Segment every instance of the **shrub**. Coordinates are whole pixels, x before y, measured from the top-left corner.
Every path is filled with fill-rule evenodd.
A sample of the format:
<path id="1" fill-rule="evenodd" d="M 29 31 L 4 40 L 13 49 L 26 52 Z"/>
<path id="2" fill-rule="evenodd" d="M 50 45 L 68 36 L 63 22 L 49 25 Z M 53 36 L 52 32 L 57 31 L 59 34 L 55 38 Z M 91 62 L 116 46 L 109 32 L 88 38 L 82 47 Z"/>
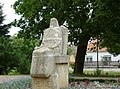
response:
<path id="1" fill-rule="evenodd" d="M 11 69 L 8 73 L 8 75 L 16 75 L 20 74 L 17 69 L 17 68 L 14 67 L 14 69 Z"/>
<path id="2" fill-rule="evenodd" d="M 96 69 L 94 72 L 94 75 L 97 76 L 102 75 L 102 70 L 101 70 L 97 68 Z"/>

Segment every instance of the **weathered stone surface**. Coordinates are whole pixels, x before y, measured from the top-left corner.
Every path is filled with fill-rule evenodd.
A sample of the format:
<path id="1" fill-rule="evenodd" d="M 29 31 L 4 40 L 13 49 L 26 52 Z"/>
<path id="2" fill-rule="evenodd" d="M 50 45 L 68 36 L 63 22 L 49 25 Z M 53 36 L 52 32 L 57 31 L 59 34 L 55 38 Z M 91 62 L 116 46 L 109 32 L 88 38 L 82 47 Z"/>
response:
<path id="1" fill-rule="evenodd" d="M 59 26 L 57 19 L 53 18 L 50 20 L 50 28 L 49 28 L 44 31 L 44 35 L 42 43 L 42 46 L 38 49 L 44 48 L 42 47 L 46 47 L 44 49 L 45 51 L 47 47 L 48 48 L 50 52 L 51 51 L 53 53 L 55 54 L 53 55 L 61 55 L 62 53 L 62 42 L 63 44 L 62 35 L 62 31 L 60 27 Z"/>
<path id="2" fill-rule="evenodd" d="M 55 56 L 55 64 L 56 62 L 55 71 L 58 73 L 59 77 L 59 81 L 58 79 L 59 83 L 60 88 L 62 88 L 68 87 L 68 79 L 69 81 L 68 76 L 68 66 L 69 60 L 69 56 L 65 55 L 66 56 Z"/>
<path id="3" fill-rule="evenodd" d="M 68 33 L 68 29 L 66 27 L 62 26 L 60 27 L 58 23 L 57 19 L 53 18 L 50 21 L 50 27 L 44 31 L 43 41 L 42 42 L 41 46 L 34 50 L 32 56 L 32 60 L 31 69 L 30 73 L 32 77 L 32 89 L 57 89 L 64 88 L 68 86 L 68 67 L 69 57 L 66 55 L 67 51 Z"/>
<path id="4" fill-rule="evenodd" d="M 62 55 L 66 55 L 67 54 L 67 50 L 68 38 L 68 29 L 66 27 L 62 26 L 60 27 L 62 31 L 62 41 L 63 39 L 62 47 Z"/>
<path id="5" fill-rule="evenodd" d="M 61 55 L 62 53 L 62 32 L 60 28 L 59 27 L 55 27 L 53 28 L 49 28 L 44 31 L 44 35 L 42 45 L 43 46 L 51 50 L 48 51 L 52 51 L 51 52 L 55 54 L 53 55 Z"/>
<path id="6" fill-rule="evenodd" d="M 68 65 L 69 61 L 69 56 L 68 55 L 64 56 L 63 55 L 61 56 L 57 56 L 53 57 L 55 58 L 55 61 L 53 61 L 57 64 L 66 64 L 67 63 Z"/>
<path id="7" fill-rule="evenodd" d="M 45 56 L 47 55 L 40 55 L 36 56 L 33 56 L 32 59 L 33 59 L 31 67 L 31 76 L 34 77 L 48 77 L 53 73 L 54 69 L 54 59 L 53 55 Z"/>
<path id="8" fill-rule="evenodd" d="M 32 81 L 32 89 L 60 89 L 60 88 L 58 84 L 59 80 L 58 82 L 58 75 L 59 74 L 55 73 L 53 74 L 48 78 L 34 78 L 33 76 Z"/>

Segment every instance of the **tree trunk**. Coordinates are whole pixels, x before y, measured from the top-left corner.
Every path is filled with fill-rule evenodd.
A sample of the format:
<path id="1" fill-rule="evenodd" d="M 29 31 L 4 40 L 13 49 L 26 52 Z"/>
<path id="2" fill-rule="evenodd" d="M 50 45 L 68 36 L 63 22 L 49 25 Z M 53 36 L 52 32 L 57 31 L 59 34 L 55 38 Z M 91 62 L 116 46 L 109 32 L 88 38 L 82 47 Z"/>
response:
<path id="1" fill-rule="evenodd" d="M 77 46 L 77 51 L 75 61 L 74 74 L 77 75 L 82 75 L 83 74 L 84 64 L 86 52 L 88 41 L 87 41 L 83 44 L 81 44 Z"/>

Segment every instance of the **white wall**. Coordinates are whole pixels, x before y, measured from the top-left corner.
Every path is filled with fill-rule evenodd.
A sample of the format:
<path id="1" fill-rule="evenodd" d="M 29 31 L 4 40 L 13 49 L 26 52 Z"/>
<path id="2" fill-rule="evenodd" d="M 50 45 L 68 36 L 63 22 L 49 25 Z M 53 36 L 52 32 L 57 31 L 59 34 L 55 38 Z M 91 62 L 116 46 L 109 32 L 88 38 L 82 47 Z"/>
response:
<path id="1" fill-rule="evenodd" d="M 111 54 L 107 52 L 98 52 L 98 60 L 101 61 L 102 56 L 109 55 L 111 55 L 111 61 L 116 61 L 120 60 L 120 55 L 119 55 L 115 57 Z M 95 52 L 88 52 L 87 54 L 86 52 L 85 62 L 86 60 L 87 55 L 88 56 L 92 56 L 92 61 L 97 61 L 97 53 Z"/>

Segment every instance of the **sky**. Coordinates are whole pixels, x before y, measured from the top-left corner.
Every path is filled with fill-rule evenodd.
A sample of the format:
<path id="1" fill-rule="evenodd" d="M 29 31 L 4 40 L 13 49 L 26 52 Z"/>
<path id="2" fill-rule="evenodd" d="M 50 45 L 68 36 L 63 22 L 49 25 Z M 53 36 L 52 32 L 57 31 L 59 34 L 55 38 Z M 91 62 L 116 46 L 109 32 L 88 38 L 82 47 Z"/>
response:
<path id="1" fill-rule="evenodd" d="M 16 0 L 0 0 L 0 3 L 3 4 L 3 9 L 2 7 L 4 15 L 7 15 L 5 17 L 5 21 L 2 23 L 7 24 L 11 22 L 15 20 L 13 19 L 18 19 L 21 17 L 16 14 L 15 13 L 14 9 L 10 6 L 13 5 L 15 1 L 18 1 Z M 10 30 L 9 28 L 10 33 L 8 33 L 12 36 L 20 30 L 21 29 L 17 27 L 13 27 L 13 25 Z"/>

